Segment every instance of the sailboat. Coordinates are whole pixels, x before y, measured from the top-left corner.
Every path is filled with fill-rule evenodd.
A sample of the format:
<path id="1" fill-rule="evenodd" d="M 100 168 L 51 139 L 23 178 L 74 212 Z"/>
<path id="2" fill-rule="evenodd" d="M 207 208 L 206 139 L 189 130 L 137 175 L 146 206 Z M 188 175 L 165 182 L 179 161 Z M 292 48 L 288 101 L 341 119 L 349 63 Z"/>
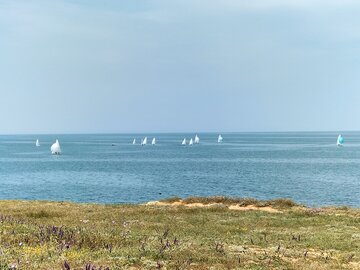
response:
<path id="1" fill-rule="evenodd" d="M 191 138 L 189 142 L 189 145 L 193 145 L 193 139 Z"/>
<path id="2" fill-rule="evenodd" d="M 337 146 L 343 146 L 344 140 L 344 139 L 340 133 L 337 139 Z"/>
<path id="3" fill-rule="evenodd" d="M 146 145 L 147 143 L 147 137 L 146 137 L 142 140 L 141 145 Z"/>
<path id="4" fill-rule="evenodd" d="M 61 154 L 61 150 L 60 145 L 58 140 L 56 140 L 56 141 L 51 147 L 51 152 L 53 155 L 57 155 Z"/>
<path id="5" fill-rule="evenodd" d="M 39 147 L 40 145 L 39 139 L 37 139 L 36 142 L 36 147 Z"/>
<path id="6" fill-rule="evenodd" d="M 182 145 L 186 145 L 186 138 L 184 138 L 181 144 Z"/>
<path id="7" fill-rule="evenodd" d="M 221 133 L 218 137 L 218 143 L 221 143 L 223 140 L 223 136 L 222 138 Z"/>
<path id="8" fill-rule="evenodd" d="M 136 139 L 134 137 L 132 144 L 135 145 L 136 143 Z"/>
<path id="9" fill-rule="evenodd" d="M 196 134 L 194 141 L 195 144 L 199 144 L 200 140 L 198 136 Z"/>
<path id="10" fill-rule="evenodd" d="M 150 144 L 155 145 L 156 143 L 156 139 L 155 136 L 152 140 L 152 143 Z"/>

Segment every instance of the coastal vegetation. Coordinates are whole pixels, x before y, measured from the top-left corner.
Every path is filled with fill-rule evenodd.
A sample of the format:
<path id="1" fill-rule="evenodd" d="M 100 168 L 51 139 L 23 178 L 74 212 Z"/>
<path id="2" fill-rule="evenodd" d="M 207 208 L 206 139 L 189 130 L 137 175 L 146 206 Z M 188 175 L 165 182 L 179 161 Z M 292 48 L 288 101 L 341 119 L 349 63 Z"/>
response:
<path id="1" fill-rule="evenodd" d="M 222 197 L 175 199 L 174 198 L 142 205 L 115 205 L 81 204 L 64 202 L 28 201 L 0 201 L 0 269 L 81 269 L 85 270 L 128 269 L 360 269 L 360 210 L 347 207 L 335 207 L 313 208 L 303 206 L 286 199 L 263 201 Z"/>

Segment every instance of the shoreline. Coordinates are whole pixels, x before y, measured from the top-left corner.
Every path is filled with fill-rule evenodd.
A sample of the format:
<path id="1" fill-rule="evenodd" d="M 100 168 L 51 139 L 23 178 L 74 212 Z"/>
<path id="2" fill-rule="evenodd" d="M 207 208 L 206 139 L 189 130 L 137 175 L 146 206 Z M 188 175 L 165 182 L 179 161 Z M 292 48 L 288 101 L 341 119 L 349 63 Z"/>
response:
<path id="1" fill-rule="evenodd" d="M 18 203 L 23 202 L 29 203 L 60 204 L 88 205 L 109 206 L 139 206 L 143 205 L 152 206 L 182 206 L 191 208 L 192 207 L 223 207 L 231 209 L 240 208 L 238 210 L 252 208 L 255 210 L 260 210 L 268 208 L 272 208 L 277 209 L 282 208 L 297 207 L 305 209 L 345 209 L 360 210 L 360 206 L 328 204 L 330 205 L 320 205 L 312 206 L 300 203 L 288 198 L 278 198 L 265 200 L 247 197 L 210 196 L 202 197 L 204 196 L 191 196 L 186 198 L 174 197 L 170 197 L 162 199 L 140 202 L 119 202 L 109 203 L 81 201 L 61 200 L 26 199 L 0 199 L 0 202 L 11 202 Z"/>

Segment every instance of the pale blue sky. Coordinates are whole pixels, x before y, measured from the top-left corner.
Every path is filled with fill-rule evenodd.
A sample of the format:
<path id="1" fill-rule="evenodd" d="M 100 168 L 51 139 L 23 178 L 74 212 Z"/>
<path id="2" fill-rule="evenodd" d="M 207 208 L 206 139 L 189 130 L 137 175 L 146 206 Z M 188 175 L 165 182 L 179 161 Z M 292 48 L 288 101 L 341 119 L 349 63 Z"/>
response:
<path id="1" fill-rule="evenodd" d="M 24 1 L 0 0 L 0 133 L 70 133 L 103 132 L 172 132 L 185 131 L 196 132 L 318 130 L 360 130 L 360 2 L 348 0 L 251 0 L 123 0 L 88 1 L 82 0 Z"/>

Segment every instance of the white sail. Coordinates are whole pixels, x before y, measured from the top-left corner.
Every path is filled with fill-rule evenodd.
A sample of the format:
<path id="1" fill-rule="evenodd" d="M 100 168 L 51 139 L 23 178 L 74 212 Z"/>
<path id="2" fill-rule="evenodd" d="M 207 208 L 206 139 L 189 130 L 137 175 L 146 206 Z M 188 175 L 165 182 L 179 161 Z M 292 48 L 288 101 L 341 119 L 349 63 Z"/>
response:
<path id="1" fill-rule="evenodd" d="M 61 154 L 61 148 L 58 140 L 56 140 L 56 141 L 51 147 L 51 153 L 54 154 L 58 155 Z"/>
<path id="2" fill-rule="evenodd" d="M 132 144 L 135 145 L 136 143 L 136 139 L 134 137 Z"/>
<path id="3" fill-rule="evenodd" d="M 223 140 L 223 136 L 222 138 L 221 133 L 218 137 L 218 143 L 221 143 Z"/>
<path id="4" fill-rule="evenodd" d="M 147 137 L 145 137 L 142 141 L 141 145 L 146 145 L 147 143 Z"/>
<path id="5" fill-rule="evenodd" d="M 191 138 L 189 142 L 189 145 L 193 145 L 193 139 Z"/>
<path id="6" fill-rule="evenodd" d="M 198 136 L 196 134 L 194 141 L 195 144 L 199 144 L 200 140 Z"/>
<path id="7" fill-rule="evenodd" d="M 186 145 L 186 138 L 184 138 L 181 144 L 182 145 Z"/>
<path id="8" fill-rule="evenodd" d="M 156 140 L 155 136 L 152 140 L 152 145 L 155 145 L 156 144 Z"/>
<path id="9" fill-rule="evenodd" d="M 339 136 L 338 134 L 337 142 L 337 146 L 343 146 L 344 140 L 341 134 Z"/>
<path id="10" fill-rule="evenodd" d="M 37 139 L 36 142 L 36 147 L 39 147 L 40 145 L 39 139 Z"/>

